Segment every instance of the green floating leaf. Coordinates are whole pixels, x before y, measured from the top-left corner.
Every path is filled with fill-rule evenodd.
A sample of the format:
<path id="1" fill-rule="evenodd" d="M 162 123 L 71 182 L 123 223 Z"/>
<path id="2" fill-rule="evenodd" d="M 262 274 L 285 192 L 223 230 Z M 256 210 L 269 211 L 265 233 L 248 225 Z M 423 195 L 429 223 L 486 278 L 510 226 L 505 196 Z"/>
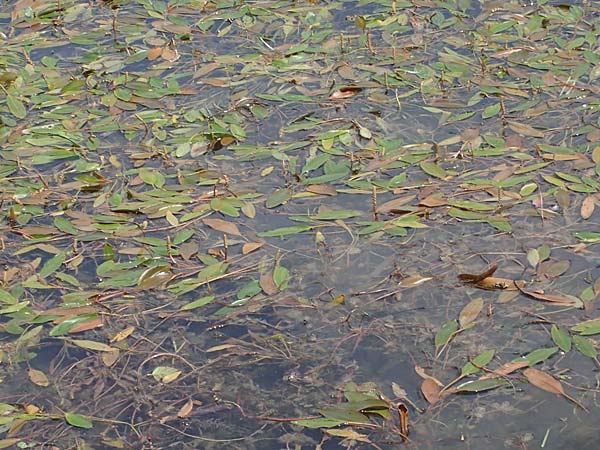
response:
<path id="1" fill-rule="evenodd" d="M 575 335 L 573 338 L 573 342 L 578 351 L 582 353 L 582 354 L 591 358 L 596 359 L 598 354 L 596 349 L 594 345 L 590 339 L 581 336 Z"/>
<path id="2" fill-rule="evenodd" d="M 264 232 L 258 233 L 258 236 L 263 237 L 279 237 L 296 234 L 308 231 L 313 228 L 311 226 L 303 225 L 297 225 L 295 226 L 285 227 L 279 228 Z"/>
<path id="3" fill-rule="evenodd" d="M 12 115 L 19 119 L 22 119 L 26 117 L 27 113 L 26 109 L 22 101 L 12 94 L 8 94 L 6 98 L 7 100 L 7 104 L 8 108 Z"/>
<path id="4" fill-rule="evenodd" d="M 571 328 L 573 331 L 577 332 L 582 335 L 592 335 L 600 333 L 600 317 L 595 319 L 589 320 L 576 325 Z"/>
<path id="5" fill-rule="evenodd" d="M 461 376 L 465 376 L 472 375 L 479 372 L 483 366 L 484 367 L 493 359 L 495 352 L 494 350 L 488 350 L 481 353 L 471 360 L 464 365 L 461 371 Z"/>
<path id="6" fill-rule="evenodd" d="M 436 334 L 435 339 L 435 344 L 436 348 L 445 345 L 450 341 L 454 334 L 459 328 L 459 323 L 455 320 L 451 320 L 443 325 L 440 329 Z"/>
<path id="7" fill-rule="evenodd" d="M 291 422 L 291 423 L 313 429 L 324 428 L 332 428 L 340 425 L 346 422 L 342 420 L 326 418 L 316 418 L 314 419 L 307 419 L 295 420 Z"/>
<path id="8" fill-rule="evenodd" d="M 516 362 L 520 361 L 525 360 L 530 364 L 528 365 L 532 366 L 548 359 L 558 351 L 558 347 L 553 347 L 549 348 L 543 348 L 537 349 L 524 356 L 525 357 L 517 358 L 512 362 Z"/>
<path id="9" fill-rule="evenodd" d="M 432 162 L 423 161 L 420 164 L 421 169 L 426 173 L 437 178 L 444 179 L 448 176 L 446 171 L 438 165 Z"/>
<path id="10" fill-rule="evenodd" d="M 172 367 L 164 366 L 159 366 L 152 371 L 152 375 L 156 380 L 166 384 L 171 382 L 177 379 L 181 375 L 182 371 Z"/>
<path id="11" fill-rule="evenodd" d="M 93 427 L 93 423 L 85 417 L 81 415 L 73 413 L 65 413 L 65 419 L 67 423 L 73 426 L 80 428 L 89 429 Z"/>
<path id="12" fill-rule="evenodd" d="M 551 335 L 554 342 L 562 351 L 567 352 L 571 351 L 571 339 L 568 333 L 562 329 L 553 324 L 551 330 Z"/>
<path id="13" fill-rule="evenodd" d="M 216 298 L 213 296 L 206 296 L 198 299 L 194 301 L 180 307 L 180 310 L 183 311 L 192 310 L 205 305 L 213 301 Z"/>
<path id="14" fill-rule="evenodd" d="M 41 269 L 39 273 L 39 278 L 45 278 L 50 275 L 58 269 L 63 263 L 66 259 L 66 252 L 60 252 L 48 260 L 46 262 Z"/>
<path id="15" fill-rule="evenodd" d="M 346 219 L 362 215 L 360 211 L 352 210 L 332 210 L 330 211 L 326 211 L 310 216 L 311 219 L 316 220 L 331 220 Z"/>
<path id="16" fill-rule="evenodd" d="M 600 233 L 596 232 L 575 232 L 574 235 L 579 239 L 585 242 L 600 242 Z"/>
<path id="17" fill-rule="evenodd" d="M 494 104 L 486 107 L 483 112 L 482 114 L 482 118 L 485 119 L 491 118 L 499 113 L 501 109 L 501 107 L 500 103 L 496 103 Z"/>
<path id="18" fill-rule="evenodd" d="M 286 188 L 281 188 L 276 190 L 267 198 L 266 203 L 267 208 L 271 209 L 286 203 L 291 199 L 291 195 L 290 191 Z"/>

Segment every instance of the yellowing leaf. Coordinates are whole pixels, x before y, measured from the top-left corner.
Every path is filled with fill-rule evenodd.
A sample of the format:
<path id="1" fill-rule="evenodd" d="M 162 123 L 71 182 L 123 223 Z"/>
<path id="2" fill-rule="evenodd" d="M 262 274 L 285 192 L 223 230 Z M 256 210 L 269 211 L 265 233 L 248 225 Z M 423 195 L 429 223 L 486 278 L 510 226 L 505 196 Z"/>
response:
<path id="1" fill-rule="evenodd" d="M 478 297 L 467 304 L 461 311 L 459 316 L 459 320 L 460 328 L 464 329 L 467 326 L 473 322 L 477 317 L 483 308 L 484 304 L 484 298 Z"/>
<path id="2" fill-rule="evenodd" d="M 43 387 L 47 387 L 50 383 L 46 375 L 41 371 L 36 369 L 30 368 L 28 372 L 28 374 L 30 381 L 39 386 Z"/>

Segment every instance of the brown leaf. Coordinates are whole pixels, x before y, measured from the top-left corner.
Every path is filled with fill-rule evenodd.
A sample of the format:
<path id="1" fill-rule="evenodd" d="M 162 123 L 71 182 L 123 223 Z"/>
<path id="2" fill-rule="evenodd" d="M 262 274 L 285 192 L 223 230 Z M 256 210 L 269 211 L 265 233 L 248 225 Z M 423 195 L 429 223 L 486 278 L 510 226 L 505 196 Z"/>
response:
<path id="1" fill-rule="evenodd" d="M 409 412 L 407 406 L 400 402 L 397 407 L 399 419 L 400 427 L 400 433 L 403 441 L 407 439 L 409 434 Z"/>
<path id="2" fill-rule="evenodd" d="M 85 321 L 77 323 L 68 330 L 69 334 L 86 331 L 103 326 L 102 318 L 95 318 L 97 319 L 92 319 Z"/>
<path id="3" fill-rule="evenodd" d="M 401 280 L 399 284 L 399 287 L 413 287 L 418 286 L 424 283 L 433 279 L 433 277 L 424 277 L 419 275 L 415 275 L 413 276 L 409 276 Z"/>
<path id="4" fill-rule="evenodd" d="M 265 272 L 260 275 L 259 283 L 264 293 L 268 295 L 272 295 L 276 294 L 279 290 L 274 282 L 273 277 L 271 272 Z"/>
<path id="5" fill-rule="evenodd" d="M 50 383 L 46 375 L 41 371 L 36 369 L 30 368 L 28 372 L 29 377 L 30 381 L 39 386 L 43 387 L 47 387 Z"/>
<path id="6" fill-rule="evenodd" d="M 426 380 L 429 379 L 436 383 L 439 387 L 443 387 L 445 385 L 434 377 L 429 375 L 428 375 L 422 367 L 418 365 L 415 365 L 415 372 L 422 378 Z"/>
<path id="7" fill-rule="evenodd" d="M 478 297 L 467 304 L 461 311 L 459 315 L 459 323 L 461 328 L 463 329 L 474 321 L 480 313 L 484 306 L 484 301 L 482 297 Z"/>
<path id="8" fill-rule="evenodd" d="M 479 380 L 481 380 L 506 376 L 522 368 L 529 366 L 529 362 L 525 360 L 519 361 L 506 363 L 499 367 L 499 368 L 480 377 Z"/>
<path id="9" fill-rule="evenodd" d="M 161 56 L 163 49 L 162 47 L 155 47 L 148 50 L 147 55 L 147 59 L 151 61 L 156 59 Z"/>
<path id="10" fill-rule="evenodd" d="M 128 327 L 121 331 L 115 334 L 109 341 L 111 343 L 116 343 L 121 341 L 125 339 L 129 336 L 135 331 L 135 327 L 133 326 L 128 326 Z"/>
<path id="11" fill-rule="evenodd" d="M 329 98 L 333 100 L 344 99 L 352 97 L 359 93 L 363 89 L 356 86 L 347 86 L 341 88 L 330 95 Z"/>
<path id="12" fill-rule="evenodd" d="M 217 231 L 237 236 L 242 236 L 236 224 L 220 219 L 203 219 L 203 222 L 211 228 Z"/>
<path id="13" fill-rule="evenodd" d="M 458 275 L 458 280 L 468 283 L 476 283 L 483 280 L 488 277 L 489 277 L 496 271 L 498 267 L 495 262 L 487 267 L 485 271 L 480 274 L 473 274 L 463 273 Z"/>
<path id="14" fill-rule="evenodd" d="M 505 278 L 493 277 L 488 277 L 474 284 L 474 286 L 481 289 L 490 290 L 504 290 L 515 291 L 519 289 L 519 286 L 524 286 L 524 280 L 514 280 Z"/>
<path id="15" fill-rule="evenodd" d="M 416 195 L 407 195 L 409 196 L 400 197 L 386 202 L 382 204 L 377 207 L 377 212 L 383 214 L 391 212 L 398 209 L 402 206 L 410 202 L 415 199 L 416 199 Z"/>
<path id="16" fill-rule="evenodd" d="M 264 245 L 264 242 L 247 242 L 249 243 L 245 243 L 242 247 L 242 254 L 245 255 L 250 253 L 256 250 Z"/>
<path id="17" fill-rule="evenodd" d="M 429 404 L 435 404 L 440 398 L 441 387 L 431 378 L 427 378 L 422 382 L 421 387 L 421 391 L 423 395 Z"/>
<path id="18" fill-rule="evenodd" d="M 582 409 L 587 411 L 587 408 L 576 400 L 565 393 L 561 383 L 551 375 L 539 370 L 532 368 L 530 368 L 523 371 L 523 373 L 531 384 L 545 391 L 562 396 Z"/>
<path id="19" fill-rule="evenodd" d="M 192 399 L 189 399 L 180 409 L 177 414 L 178 417 L 181 418 L 187 417 L 191 412 L 193 408 L 193 403 Z"/>
<path id="20" fill-rule="evenodd" d="M 542 138 L 545 136 L 544 133 L 536 129 L 529 125 L 516 122 L 512 121 L 508 121 L 508 126 L 515 132 L 521 135 L 526 136 Z"/>
<path id="21" fill-rule="evenodd" d="M 578 298 L 574 296 L 569 295 L 553 294 L 547 294 L 542 291 L 529 290 L 521 288 L 520 291 L 524 294 L 537 300 L 549 302 L 557 306 L 561 306 L 581 308 L 583 306 L 583 302 Z"/>
<path id="22" fill-rule="evenodd" d="M 425 198 L 419 201 L 419 205 L 422 206 L 431 207 L 444 206 L 449 204 L 447 199 L 440 193 L 434 193 Z"/>
<path id="23" fill-rule="evenodd" d="M 595 207 L 595 200 L 593 196 L 586 196 L 582 202 L 580 213 L 582 218 L 585 220 L 590 218 L 592 215 L 594 211 Z"/>

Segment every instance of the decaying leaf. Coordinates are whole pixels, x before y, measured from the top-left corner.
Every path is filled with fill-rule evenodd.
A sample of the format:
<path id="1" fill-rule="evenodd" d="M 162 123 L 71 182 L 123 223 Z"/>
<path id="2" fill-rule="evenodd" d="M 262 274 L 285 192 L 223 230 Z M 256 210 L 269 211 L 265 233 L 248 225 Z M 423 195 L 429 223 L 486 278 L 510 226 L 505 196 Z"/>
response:
<path id="1" fill-rule="evenodd" d="M 28 372 L 29 377 L 30 381 L 39 386 L 43 387 L 47 387 L 50 383 L 46 375 L 41 371 L 36 369 L 30 368 Z"/>
<path id="2" fill-rule="evenodd" d="M 480 379 L 481 380 L 500 377 L 504 377 L 518 370 L 530 365 L 529 361 L 525 360 L 520 360 L 506 363 L 494 370 L 481 376 Z"/>
<path id="3" fill-rule="evenodd" d="M 476 283 L 481 281 L 487 278 L 492 276 L 496 271 L 498 267 L 497 263 L 492 263 L 487 267 L 485 271 L 479 274 L 474 274 L 462 273 L 458 275 L 458 279 L 466 283 Z"/>
<path id="4" fill-rule="evenodd" d="M 527 378 L 529 382 L 535 386 L 548 392 L 563 396 L 565 398 L 577 406 L 586 411 L 589 411 L 586 407 L 576 400 L 565 393 L 564 389 L 559 381 L 549 374 L 534 368 L 528 368 L 522 372 Z"/>
<path id="5" fill-rule="evenodd" d="M 566 294 L 548 294 L 543 291 L 538 291 L 521 288 L 520 291 L 524 294 L 534 299 L 551 303 L 556 306 L 563 306 L 568 307 L 583 308 L 583 304 L 582 300 L 574 296 Z"/>
<path id="6" fill-rule="evenodd" d="M 431 378 L 425 378 L 421 385 L 421 391 L 424 397 L 428 403 L 432 405 L 436 403 L 440 398 L 441 388 L 435 380 Z"/>
<path id="7" fill-rule="evenodd" d="M 345 86 L 334 92 L 329 96 L 329 99 L 333 100 L 346 99 L 354 96 L 358 94 L 363 89 L 357 86 Z"/>
<path id="8" fill-rule="evenodd" d="M 589 219 L 592 215 L 594 211 L 595 207 L 595 199 L 593 196 L 589 195 L 583 199 L 581 207 L 580 212 L 581 217 L 585 220 Z"/>
<path id="9" fill-rule="evenodd" d="M 484 302 L 483 298 L 479 297 L 474 299 L 466 305 L 461 311 L 459 316 L 459 320 L 460 328 L 463 329 L 473 322 L 477 317 L 480 313 L 484 306 Z"/>

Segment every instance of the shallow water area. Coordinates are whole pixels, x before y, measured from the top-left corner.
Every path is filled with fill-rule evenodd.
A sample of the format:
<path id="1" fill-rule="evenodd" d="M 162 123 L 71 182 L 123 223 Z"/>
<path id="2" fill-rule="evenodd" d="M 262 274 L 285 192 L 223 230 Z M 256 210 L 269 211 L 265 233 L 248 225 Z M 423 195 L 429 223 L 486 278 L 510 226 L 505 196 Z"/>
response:
<path id="1" fill-rule="evenodd" d="M 597 203 L 600 199 L 599 12 L 596 2 L 359 1 L 253 2 L 194 0 L 148 1 L 10 0 L 0 5 L 0 332 L 0 448 L 157 449 L 233 448 L 248 449 L 453 449 L 596 448 L 600 272 L 596 256 L 600 235 Z"/>

